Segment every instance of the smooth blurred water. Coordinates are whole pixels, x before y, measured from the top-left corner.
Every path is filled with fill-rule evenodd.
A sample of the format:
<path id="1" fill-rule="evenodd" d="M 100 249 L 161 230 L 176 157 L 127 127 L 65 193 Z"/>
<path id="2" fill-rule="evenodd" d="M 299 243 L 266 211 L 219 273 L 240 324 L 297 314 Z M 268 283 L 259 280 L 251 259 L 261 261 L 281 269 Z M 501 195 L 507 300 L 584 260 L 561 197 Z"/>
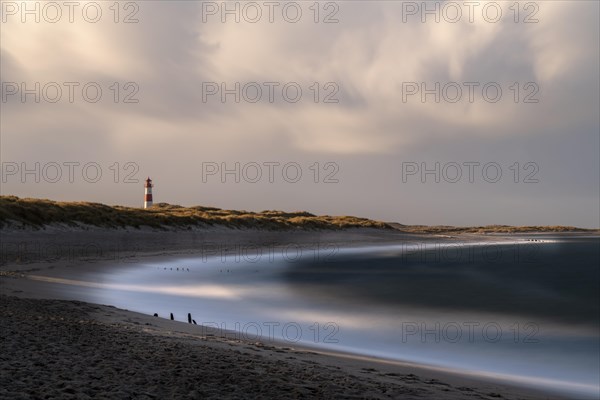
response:
<path id="1" fill-rule="evenodd" d="M 600 301 L 599 288 L 599 238 L 535 235 L 535 243 L 526 237 L 520 237 L 511 242 L 461 243 L 413 243 L 340 249 L 330 246 L 300 250 L 296 247 L 255 249 L 241 249 L 238 255 L 215 254 L 208 257 L 184 258 L 158 262 L 142 262 L 84 274 L 79 281 L 89 282 L 87 290 L 78 292 L 84 300 L 166 317 L 172 312 L 177 320 L 186 321 L 190 312 L 197 323 L 239 332 L 230 336 L 265 342 L 273 339 L 360 354 L 466 370 L 481 375 L 579 396 L 594 398 L 599 396 L 600 354 L 598 326 Z"/>

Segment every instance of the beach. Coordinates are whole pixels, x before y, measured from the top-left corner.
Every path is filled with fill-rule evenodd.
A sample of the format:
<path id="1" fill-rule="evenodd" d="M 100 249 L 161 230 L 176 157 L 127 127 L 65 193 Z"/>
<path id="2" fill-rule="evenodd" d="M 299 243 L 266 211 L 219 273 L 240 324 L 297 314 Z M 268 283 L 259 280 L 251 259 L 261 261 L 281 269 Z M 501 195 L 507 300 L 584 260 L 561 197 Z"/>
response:
<path id="1" fill-rule="evenodd" d="M 521 390 L 428 370 L 417 366 L 400 366 L 318 353 L 309 350 L 252 343 L 217 336 L 194 334 L 190 326 L 105 306 L 72 301 L 23 299 L 12 296 L 2 296 L 1 303 L 2 348 L 1 367 L 3 383 L 0 396 L 7 399 L 30 398 L 195 398 L 366 398 L 383 399 L 404 398 L 408 399 L 427 398 L 452 399 L 473 398 L 484 399 L 551 398 Z"/>
<path id="2" fill-rule="evenodd" d="M 133 263 L 169 259 L 175 256 L 200 257 L 207 255 L 213 257 L 238 251 L 241 246 L 263 246 L 274 243 L 277 248 L 292 243 L 302 248 L 314 248 L 315 243 L 329 246 L 342 245 L 346 247 L 411 242 L 431 242 L 476 240 L 469 235 L 458 238 L 427 235 L 414 235 L 370 229 L 331 231 L 270 232 L 218 229 L 187 232 L 178 231 L 83 229 L 55 227 L 45 230 L 23 230 L 3 231 L 3 252 L 0 285 L 2 297 L 1 313 L 2 341 L 2 398 L 84 398 L 88 397 L 123 398 L 329 398 L 548 399 L 562 397 L 547 392 L 419 363 L 394 361 L 273 340 L 250 340 L 230 332 L 187 323 L 182 315 L 172 322 L 163 312 L 159 317 L 116 308 L 107 303 L 97 304 L 78 301 L 77 291 L 60 291 L 62 283 L 52 276 L 77 278 L 81 272 L 99 271 L 108 268 L 126 268 Z M 509 240 L 492 236 L 475 238 L 479 240 Z"/>

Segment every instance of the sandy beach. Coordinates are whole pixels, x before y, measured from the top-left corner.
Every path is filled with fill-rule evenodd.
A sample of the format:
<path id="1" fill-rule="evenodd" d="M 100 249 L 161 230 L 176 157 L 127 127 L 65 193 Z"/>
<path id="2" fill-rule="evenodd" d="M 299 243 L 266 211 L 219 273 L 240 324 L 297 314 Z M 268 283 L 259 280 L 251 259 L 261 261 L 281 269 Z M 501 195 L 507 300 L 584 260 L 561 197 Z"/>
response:
<path id="1" fill-rule="evenodd" d="M 256 245 L 291 242 L 309 246 L 315 242 L 333 244 L 379 244 L 406 240 L 433 241 L 441 238 L 365 229 L 342 232 L 272 232 L 223 230 L 183 232 L 137 231 L 117 231 L 94 229 L 76 231 L 56 227 L 42 231 L 22 230 L 3 231 L 0 317 L 2 336 L 0 363 L 3 384 L 0 393 L 1 398 L 312 398 L 498 399 L 540 399 L 559 398 L 538 391 L 502 384 L 423 365 L 394 362 L 339 353 L 324 352 L 287 343 L 247 341 L 226 333 L 189 324 L 118 309 L 109 305 L 89 304 L 63 297 L 46 282 L 30 278 L 42 274 L 51 275 L 52 271 L 69 269 L 73 271 L 140 259 L 169 257 L 175 254 L 201 255 L 207 243 L 220 243 L 223 250 L 235 251 L 240 243 Z"/>

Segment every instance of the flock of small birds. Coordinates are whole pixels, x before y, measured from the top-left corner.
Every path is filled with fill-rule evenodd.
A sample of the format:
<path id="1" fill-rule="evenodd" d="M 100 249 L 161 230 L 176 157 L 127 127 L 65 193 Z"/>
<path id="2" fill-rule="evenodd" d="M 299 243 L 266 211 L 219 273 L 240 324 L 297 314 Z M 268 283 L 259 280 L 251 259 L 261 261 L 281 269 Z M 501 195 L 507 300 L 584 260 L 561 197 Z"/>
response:
<path id="1" fill-rule="evenodd" d="M 175 269 L 172 267 L 163 267 L 163 270 L 177 271 L 184 272 L 190 272 L 190 269 L 187 267 L 175 267 Z M 226 273 L 230 273 L 230 270 L 228 269 L 225 270 Z M 222 269 L 220 269 L 220 273 L 222 273 L 225 271 Z M 156 267 L 156 268 L 160 270 L 160 267 Z M 258 270 L 254 271 L 257 272 L 258 272 Z"/>
<path id="2" fill-rule="evenodd" d="M 185 272 L 183 271 L 190 272 L 190 269 L 186 267 L 184 268 L 185 267 L 178 268 L 180 267 L 176 267 L 175 271 L 180 271 Z M 169 267 L 169 270 L 173 271 L 173 267 Z M 163 270 L 167 270 L 167 267 L 163 267 Z M 160 269 L 160 267 L 157 267 L 157 269 Z"/>

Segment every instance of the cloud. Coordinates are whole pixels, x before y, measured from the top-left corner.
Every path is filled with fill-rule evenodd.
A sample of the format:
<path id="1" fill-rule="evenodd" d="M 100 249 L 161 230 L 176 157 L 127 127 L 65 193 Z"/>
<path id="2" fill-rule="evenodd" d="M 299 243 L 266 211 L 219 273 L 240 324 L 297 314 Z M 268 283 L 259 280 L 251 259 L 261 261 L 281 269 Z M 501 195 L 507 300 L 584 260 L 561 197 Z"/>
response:
<path id="1" fill-rule="evenodd" d="M 285 22 L 277 10 L 273 24 L 263 19 L 257 23 L 222 23 L 218 14 L 203 22 L 203 2 L 139 2 L 138 24 L 115 24 L 107 4 L 101 22 L 22 23 L 15 17 L 2 25 L 2 82 L 42 82 L 97 82 L 103 89 L 102 100 L 94 104 L 78 99 L 73 103 L 62 101 L 55 104 L 22 102 L 17 94 L 2 104 L 2 159 L 29 160 L 78 156 L 105 159 L 125 157 L 174 165 L 197 164 L 196 158 L 209 155 L 213 159 L 283 157 L 310 161 L 322 157 L 361 158 L 415 155 L 424 149 L 439 148 L 426 155 L 447 156 L 438 144 L 455 142 L 482 152 L 482 158 L 494 158 L 493 143 L 508 141 L 514 148 L 552 135 L 559 149 L 575 137 L 588 148 L 596 143 L 591 132 L 598 129 L 598 4 L 594 2 L 519 2 L 519 24 L 508 4 L 502 3 L 504 13 L 499 23 L 486 22 L 476 11 L 474 23 L 469 22 L 465 8 L 460 22 L 421 22 L 419 14 L 403 20 L 403 2 L 341 2 L 335 15 L 339 24 L 313 23 L 313 11 L 303 2 L 303 20 L 294 24 Z M 264 90 L 257 103 L 234 102 L 231 94 L 223 104 L 218 94 L 204 101 L 202 93 L 204 82 L 225 83 L 228 88 L 254 81 Z M 404 98 L 405 82 L 423 83 L 428 89 L 454 81 L 463 92 L 460 102 L 436 101 L 430 93 L 422 103 L 420 93 Z M 485 83 L 497 83 L 503 90 L 502 99 L 495 104 L 481 98 Z M 282 87 L 292 81 L 302 88 L 302 100 L 294 104 L 283 98 Z M 128 81 L 140 87 L 134 97 L 139 103 L 123 103 Z M 537 23 L 521 23 L 531 11 L 526 4 L 535 4 Z M 278 82 L 273 103 L 269 101 L 265 82 Z M 467 82 L 478 82 L 474 102 L 469 102 Z M 595 178 L 594 172 L 575 170 L 572 174 Z M 535 104 L 522 103 L 527 94 L 540 101 Z M 115 81 L 119 88 L 119 102 L 113 102 Z M 334 96 L 338 103 L 324 103 L 326 95 Z M 321 9 L 320 19 L 333 10 Z M 179 171 L 177 180 L 189 176 Z M 598 165 L 597 153 L 590 163 Z"/>

